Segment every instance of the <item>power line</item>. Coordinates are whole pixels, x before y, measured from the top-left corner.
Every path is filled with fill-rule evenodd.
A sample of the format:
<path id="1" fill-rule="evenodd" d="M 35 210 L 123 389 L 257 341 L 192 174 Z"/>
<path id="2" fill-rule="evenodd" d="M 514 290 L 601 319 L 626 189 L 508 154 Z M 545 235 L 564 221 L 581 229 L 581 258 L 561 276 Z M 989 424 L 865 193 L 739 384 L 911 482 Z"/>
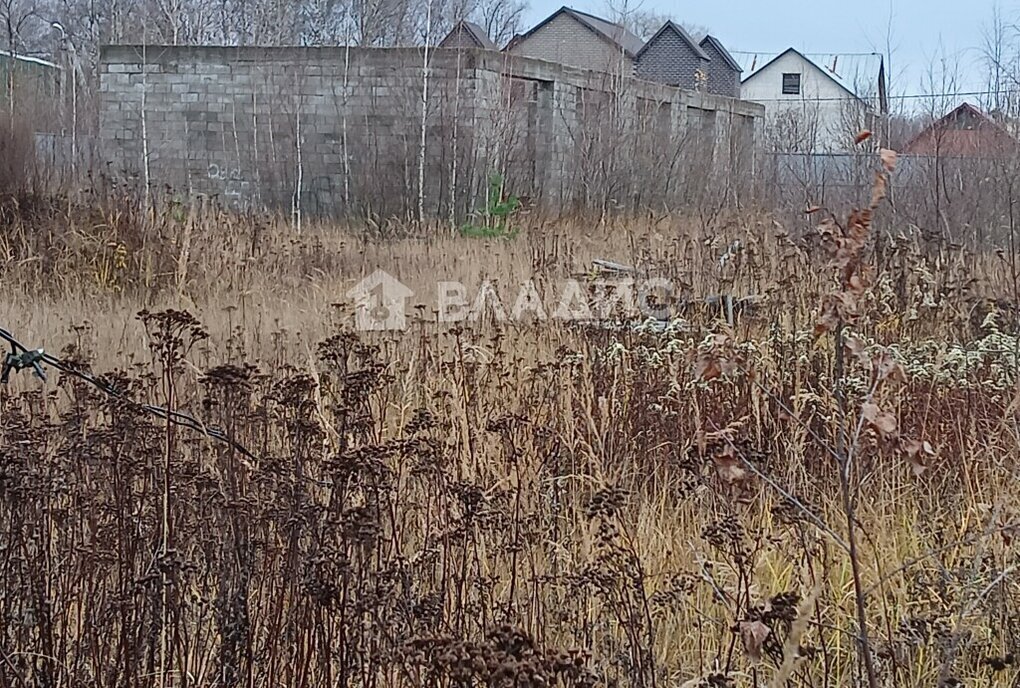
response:
<path id="1" fill-rule="evenodd" d="M 912 100 L 934 98 L 948 98 L 998 95 L 1009 94 L 1008 89 L 996 90 L 966 91 L 957 92 L 886 95 L 887 100 Z M 828 98 L 780 98 L 756 99 L 750 102 L 766 103 L 771 102 L 780 102 L 793 104 L 800 103 L 823 102 L 846 102 L 851 98 L 827 97 Z M 867 96 L 862 99 L 877 98 L 877 96 Z"/>

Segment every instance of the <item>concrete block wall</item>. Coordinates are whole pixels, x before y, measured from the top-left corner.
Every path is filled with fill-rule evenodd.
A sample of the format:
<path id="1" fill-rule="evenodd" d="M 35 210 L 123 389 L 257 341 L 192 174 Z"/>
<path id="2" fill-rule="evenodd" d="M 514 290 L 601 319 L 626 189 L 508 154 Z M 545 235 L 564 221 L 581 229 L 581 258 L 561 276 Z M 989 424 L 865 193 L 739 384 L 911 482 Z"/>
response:
<path id="1" fill-rule="evenodd" d="M 423 53 L 422 49 L 177 47 L 104 47 L 100 66 L 102 155 L 114 175 L 182 195 L 209 194 L 234 207 L 298 208 L 309 215 L 397 217 L 416 217 L 423 103 Z M 661 175 L 661 162 L 636 151 L 678 152 L 680 144 L 690 146 L 685 114 L 689 108 L 734 113 L 753 121 L 761 117 L 761 106 L 489 51 L 438 49 L 431 51 L 425 114 L 425 209 L 428 216 L 460 220 L 483 206 L 488 175 L 498 171 L 506 180 L 507 190 L 553 210 L 611 202 L 683 202 L 664 186 L 648 182 Z M 614 106 L 599 116 L 597 131 L 585 123 L 593 113 L 579 113 L 580 93 L 602 92 Z M 639 102 L 654 102 L 658 121 L 668 121 L 670 126 L 645 127 L 634 110 Z M 727 135 L 721 127 L 711 146 L 727 148 L 716 139 Z M 704 170 L 688 173 L 704 178 Z"/>

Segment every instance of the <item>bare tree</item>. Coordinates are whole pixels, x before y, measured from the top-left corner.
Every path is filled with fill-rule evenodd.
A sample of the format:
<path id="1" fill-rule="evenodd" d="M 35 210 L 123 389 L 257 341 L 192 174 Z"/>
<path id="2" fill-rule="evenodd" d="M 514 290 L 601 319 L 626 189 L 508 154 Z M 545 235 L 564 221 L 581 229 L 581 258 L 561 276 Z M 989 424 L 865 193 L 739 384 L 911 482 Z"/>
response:
<path id="1" fill-rule="evenodd" d="M 512 37 L 520 31 L 524 15 L 529 5 L 521 0 L 477 0 L 468 15 L 473 21 L 482 27 L 490 38 L 499 46 L 505 45 Z"/>
<path id="2" fill-rule="evenodd" d="M 1018 43 L 1020 31 L 1004 16 L 1000 4 L 993 5 L 991 20 L 983 29 L 983 61 L 987 70 L 986 87 L 988 92 L 982 100 L 982 106 L 989 111 L 1003 113 L 1011 112 L 1016 109 L 1015 94 L 1020 82 L 1020 70 L 1017 66 L 1020 55 L 1020 47 Z"/>
<path id="3" fill-rule="evenodd" d="M 423 226 L 425 218 L 424 208 L 425 188 L 425 171 L 427 152 L 427 126 L 430 66 L 429 62 L 431 37 L 432 0 L 426 0 L 426 8 L 427 14 L 425 27 L 422 74 L 421 119 L 417 185 L 418 185 L 417 215 L 419 224 Z"/>
<path id="4" fill-rule="evenodd" d="M 931 62 L 924 80 L 925 90 L 929 95 L 926 105 L 926 113 L 928 121 L 933 123 L 946 114 L 955 104 L 952 94 L 957 91 L 960 80 L 960 68 L 958 60 L 949 57 L 940 42 L 938 55 Z M 932 132 L 933 154 L 930 161 L 932 183 L 930 189 L 933 215 L 930 227 L 944 227 L 947 234 L 949 230 L 946 205 L 952 202 L 946 186 L 947 176 L 951 172 L 947 167 L 946 152 L 943 146 L 945 133 L 941 128 L 935 127 Z"/>
<path id="5" fill-rule="evenodd" d="M 35 43 L 45 25 L 42 20 L 42 3 L 38 0 L 0 0 L 0 20 L 4 33 L 5 48 L 14 55 L 28 53 L 28 46 Z M 6 71 L 7 82 L 5 88 L 7 93 L 8 115 L 12 125 L 15 117 L 16 101 L 20 98 L 16 93 L 16 77 L 13 63 Z"/>
<path id="6" fill-rule="evenodd" d="M 698 42 L 709 33 L 709 29 L 703 26 L 684 22 L 671 13 L 663 13 L 645 9 L 641 7 L 631 7 L 626 0 L 607 0 L 606 7 L 610 18 L 624 26 L 645 41 L 651 38 L 668 20 L 680 26 Z"/>
<path id="7" fill-rule="evenodd" d="M 27 53 L 32 50 L 31 46 L 38 45 L 40 38 L 45 32 L 47 22 L 42 18 L 47 9 L 41 0 L 0 0 L 0 23 L 3 31 L 4 49 L 15 54 Z"/>

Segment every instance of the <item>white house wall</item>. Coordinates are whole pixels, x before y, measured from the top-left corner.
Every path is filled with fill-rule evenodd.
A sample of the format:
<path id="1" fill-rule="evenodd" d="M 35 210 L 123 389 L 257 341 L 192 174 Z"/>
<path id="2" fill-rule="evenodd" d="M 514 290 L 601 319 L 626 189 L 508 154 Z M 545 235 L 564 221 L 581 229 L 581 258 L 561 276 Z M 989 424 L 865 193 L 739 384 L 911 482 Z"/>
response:
<path id="1" fill-rule="evenodd" d="M 842 87 L 798 55 L 792 52 L 783 55 L 742 83 L 741 99 L 760 103 L 766 107 L 766 127 L 773 132 L 793 133 L 788 131 L 791 122 L 798 122 L 804 129 L 800 134 L 803 141 L 789 142 L 791 148 L 808 148 L 796 152 L 823 152 L 843 150 L 850 146 L 857 131 L 864 126 L 859 102 Z M 786 95 L 782 93 L 783 73 L 797 73 L 801 74 L 800 95 Z"/>

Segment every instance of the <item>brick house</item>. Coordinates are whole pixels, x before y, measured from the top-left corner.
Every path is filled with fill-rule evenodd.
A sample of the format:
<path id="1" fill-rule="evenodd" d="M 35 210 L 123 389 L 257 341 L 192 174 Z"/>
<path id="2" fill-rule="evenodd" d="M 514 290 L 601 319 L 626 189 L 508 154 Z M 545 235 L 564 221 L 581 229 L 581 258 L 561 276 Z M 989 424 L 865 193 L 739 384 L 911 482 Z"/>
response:
<path id="1" fill-rule="evenodd" d="M 999 158 L 1016 155 L 1019 142 L 999 123 L 976 107 L 968 103 L 964 103 L 940 119 L 930 124 L 905 146 L 903 153 L 910 155 L 968 158 Z"/>
<path id="2" fill-rule="evenodd" d="M 658 82 L 688 90 L 706 90 L 702 84 L 707 81 L 710 57 L 687 32 L 684 28 L 671 21 L 667 21 L 647 42 L 637 53 L 636 72 L 638 77 L 650 81 Z"/>
<path id="3" fill-rule="evenodd" d="M 641 39 L 623 26 L 605 19 L 566 7 L 561 8 L 527 32 L 514 38 L 506 48 L 510 54 L 549 61 L 578 68 L 618 74 L 632 74 L 637 54 L 643 48 Z"/>
<path id="4" fill-rule="evenodd" d="M 474 23 L 464 20 L 457 22 L 448 34 L 439 42 L 438 47 L 445 48 L 469 48 L 491 50 L 498 50 L 498 47 L 481 27 Z"/>
<path id="5" fill-rule="evenodd" d="M 738 98 L 741 94 L 741 77 L 742 69 L 740 65 L 718 39 L 710 35 L 706 35 L 699 44 L 710 60 L 707 66 L 707 91 L 712 94 Z"/>

